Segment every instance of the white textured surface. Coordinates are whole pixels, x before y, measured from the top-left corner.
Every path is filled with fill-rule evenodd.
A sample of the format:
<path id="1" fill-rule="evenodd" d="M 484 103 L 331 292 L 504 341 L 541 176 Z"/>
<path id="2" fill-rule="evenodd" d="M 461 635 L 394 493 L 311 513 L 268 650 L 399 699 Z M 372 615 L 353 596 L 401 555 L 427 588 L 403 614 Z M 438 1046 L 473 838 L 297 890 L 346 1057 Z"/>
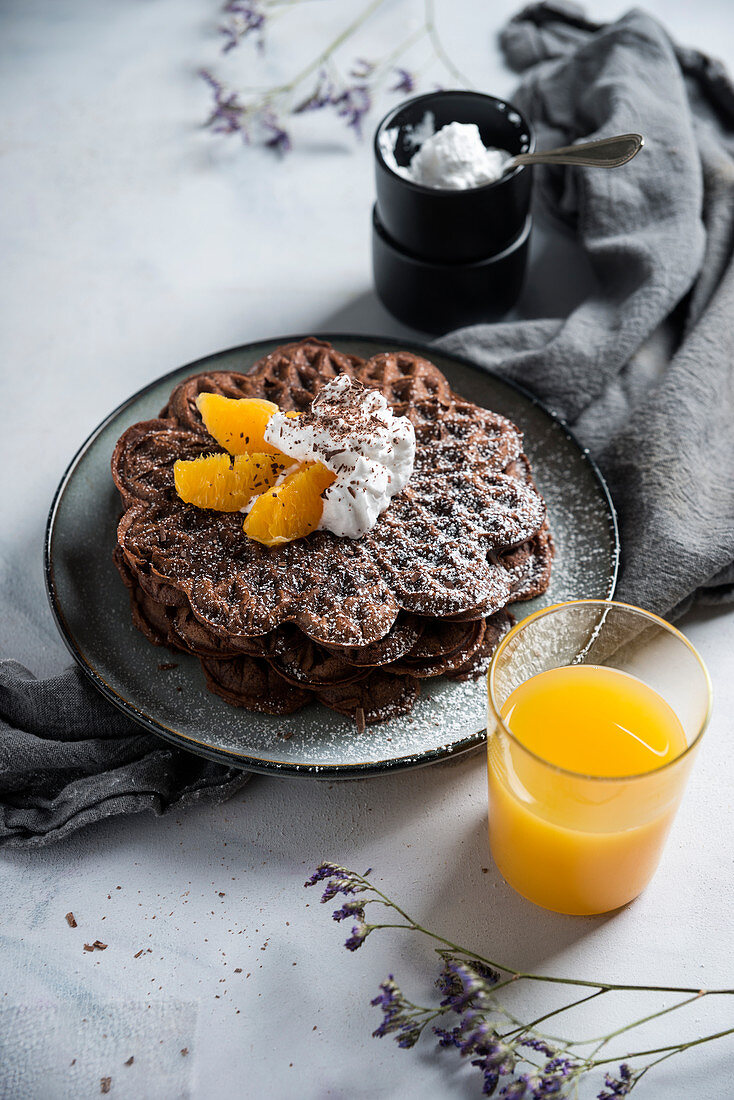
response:
<path id="1" fill-rule="evenodd" d="M 256 779 L 224 809 L 195 808 L 182 818 L 114 820 L 43 852 L 3 856 L 0 865 L 1 994 L 16 1026 L 0 1023 L 8 1097 L 99 1096 L 98 1076 L 112 1076 L 112 1096 L 125 1097 L 293 1097 L 458 1097 L 478 1095 L 477 1082 L 448 1055 L 406 1051 L 368 1037 L 378 1018 L 367 1002 L 390 970 L 417 999 L 430 995 L 420 967 L 429 955 L 395 933 L 373 938 L 353 957 L 341 949 L 344 932 L 300 885 L 322 857 L 376 870 L 377 880 L 435 929 L 520 966 L 632 981 L 734 986 L 731 940 L 734 816 L 731 779 L 733 614 L 698 612 L 685 625 L 713 672 L 716 711 L 659 873 L 639 902 L 609 918 L 582 920 L 546 915 L 512 894 L 490 866 L 485 833 L 486 791 L 482 757 L 368 782 L 337 784 Z M 40 543 L 48 504 L 61 471 L 82 439 L 117 402 L 162 371 L 220 348 L 279 332 L 337 329 L 404 334 L 375 301 L 370 286 L 368 225 L 372 188 L 370 147 L 320 133 L 320 147 L 277 164 L 258 150 L 212 141 L 194 128 L 207 106 L 192 70 L 215 57 L 214 0 L 76 1 L 25 0 L 0 10 L 0 72 L 2 76 L 0 350 L 5 414 L 0 460 L 2 590 L 17 589 L 27 610 L 27 629 L 10 637 L 0 615 L 0 650 L 44 675 L 68 663 L 44 602 Z M 470 0 L 439 0 L 438 12 L 447 46 L 485 91 L 509 95 L 515 79 L 501 68 L 492 35 L 515 5 L 502 1 L 480 11 Z M 726 1041 L 669 1063 L 639 1087 L 640 1100 L 719 1100 L 731 1093 L 734 1044 Z M 583 289 L 585 273 L 567 240 L 538 233 L 524 310 L 533 316 L 567 309 Z M 728 0 L 657 0 L 647 6 L 665 17 L 678 37 L 734 62 L 734 25 Z M 136 1002 L 152 1023 L 131 1028 L 129 1050 L 115 1025 L 95 1044 L 83 1036 L 94 1011 L 119 1021 Z M 298 46 L 308 55 L 308 37 L 355 3 L 315 2 Z M 687 1027 L 726 1026 L 723 1005 L 694 1007 Z M 418 1 L 404 0 L 384 16 L 397 24 L 420 11 Z M 671 1040 L 673 1020 L 647 1033 L 651 1046 Z M 600 19 L 621 12 L 622 4 L 599 2 L 593 11 Z M 100 937 L 108 950 L 85 954 L 82 944 Z M 385 23 L 376 24 L 373 53 L 383 50 Z M 81 1049 L 92 1052 L 83 1071 L 70 1065 Z M 80 927 L 69 929 L 63 915 L 72 908 Z"/>

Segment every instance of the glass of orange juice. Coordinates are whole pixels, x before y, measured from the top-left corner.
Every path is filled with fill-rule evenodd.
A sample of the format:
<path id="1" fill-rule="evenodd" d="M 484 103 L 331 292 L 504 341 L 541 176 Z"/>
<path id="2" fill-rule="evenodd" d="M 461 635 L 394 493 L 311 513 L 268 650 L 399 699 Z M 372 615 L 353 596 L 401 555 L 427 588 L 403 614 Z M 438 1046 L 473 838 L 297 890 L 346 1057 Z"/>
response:
<path id="1" fill-rule="evenodd" d="M 488 675 L 489 716 L 488 731 L 489 825 L 491 854 L 506 881 L 534 904 L 566 914 L 596 914 L 614 909 L 636 898 L 654 873 L 710 713 L 712 694 L 708 672 L 693 646 L 669 623 L 642 609 L 611 601 L 583 600 L 560 604 L 536 612 L 516 625 L 497 647 Z"/>

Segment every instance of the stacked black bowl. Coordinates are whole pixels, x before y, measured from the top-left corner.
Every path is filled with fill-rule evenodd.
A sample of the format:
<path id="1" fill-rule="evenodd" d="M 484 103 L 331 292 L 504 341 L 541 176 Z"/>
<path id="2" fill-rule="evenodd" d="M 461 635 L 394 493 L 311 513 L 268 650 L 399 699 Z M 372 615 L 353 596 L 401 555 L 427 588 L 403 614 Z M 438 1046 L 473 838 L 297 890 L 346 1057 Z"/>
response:
<path id="1" fill-rule="evenodd" d="M 374 279 L 377 292 L 385 307 L 403 323 L 427 332 L 440 333 L 468 324 L 496 320 L 513 308 L 522 287 L 531 227 L 530 205 L 532 170 L 528 165 L 512 169 L 494 181 L 460 190 L 426 186 L 400 175 L 389 162 L 406 168 L 415 152 L 414 134 L 432 114 L 434 132 L 452 122 L 477 124 L 484 147 L 502 149 L 513 155 L 534 150 L 534 138 L 528 122 L 513 105 L 486 94 L 462 91 L 441 91 L 413 98 L 391 111 L 378 126 L 374 142 L 377 200 L 373 210 L 372 242 Z"/>

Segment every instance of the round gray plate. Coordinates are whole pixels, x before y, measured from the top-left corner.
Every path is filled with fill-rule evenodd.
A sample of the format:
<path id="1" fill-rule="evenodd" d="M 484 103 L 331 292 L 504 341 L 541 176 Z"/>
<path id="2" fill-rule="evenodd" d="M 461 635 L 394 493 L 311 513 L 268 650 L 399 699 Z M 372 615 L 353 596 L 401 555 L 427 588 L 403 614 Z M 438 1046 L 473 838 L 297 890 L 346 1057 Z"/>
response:
<path id="1" fill-rule="evenodd" d="M 174 386 L 189 375 L 208 369 L 248 371 L 256 360 L 294 337 L 282 337 L 229 350 L 177 369 L 138 392 L 111 414 L 81 447 L 59 486 L 50 512 L 45 549 L 47 591 L 60 631 L 82 669 L 105 696 L 149 730 L 191 751 L 257 771 L 350 778 L 425 764 L 476 748 L 485 738 L 485 685 L 483 680 L 459 684 L 442 679 L 426 681 L 412 714 L 358 731 L 354 723 L 317 704 L 286 717 L 260 715 L 232 707 L 207 690 L 199 663 L 194 657 L 153 647 L 132 625 L 127 593 L 111 560 L 121 503 L 110 476 L 110 459 L 116 441 L 129 424 L 157 416 Z M 426 355 L 445 373 L 453 388 L 463 396 L 510 418 L 521 428 L 537 484 L 547 503 L 556 549 L 550 588 L 541 598 L 512 606 L 516 619 L 554 602 L 583 597 L 610 598 L 615 586 L 619 549 L 615 513 L 606 487 L 596 467 L 563 425 L 525 392 L 463 360 L 425 347 L 379 338 L 337 335 L 327 337 L 341 350 L 363 356 L 400 347 Z"/>

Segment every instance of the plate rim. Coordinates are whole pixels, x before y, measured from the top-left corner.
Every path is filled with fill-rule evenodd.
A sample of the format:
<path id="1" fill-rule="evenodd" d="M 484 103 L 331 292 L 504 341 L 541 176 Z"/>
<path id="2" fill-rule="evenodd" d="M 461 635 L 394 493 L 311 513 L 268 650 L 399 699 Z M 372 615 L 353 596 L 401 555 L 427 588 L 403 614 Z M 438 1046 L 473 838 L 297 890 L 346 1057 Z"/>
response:
<path id="1" fill-rule="evenodd" d="M 153 379 L 116 406 L 86 437 L 71 458 L 54 493 L 46 522 L 43 547 L 43 564 L 45 589 L 54 620 L 64 643 L 84 675 L 108 701 L 149 732 L 178 747 L 217 762 L 261 774 L 286 776 L 290 778 L 355 779 L 426 766 L 441 761 L 454 760 L 479 749 L 486 739 L 486 728 L 445 746 L 390 759 L 353 764 L 305 764 L 239 755 L 224 748 L 213 748 L 205 743 L 169 729 L 120 695 L 88 661 L 76 642 L 64 616 L 54 579 L 53 542 L 59 506 L 78 464 L 100 434 L 127 408 L 157 386 L 183 371 L 194 373 L 213 361 L 271 342 L 276 347 L 310 338 L 328 341 L 338 348 L 339 339 L 355 341 L 427 355 L 437 352 L 514 390 L 549 417 L 575 447 L 592 472 L 606 504 L 613 542 L 612 555 L 613 566 L 606 599 L 612 599 L 618 579 L 621 549 L 617 513 L 607 483 L 596 462 L 565 421 L 522 385 L 474 362 L 465 356 L 417 341 L 348 332 L 328 332 L 267 337 L 230 347 L 174 368 Z"/>

